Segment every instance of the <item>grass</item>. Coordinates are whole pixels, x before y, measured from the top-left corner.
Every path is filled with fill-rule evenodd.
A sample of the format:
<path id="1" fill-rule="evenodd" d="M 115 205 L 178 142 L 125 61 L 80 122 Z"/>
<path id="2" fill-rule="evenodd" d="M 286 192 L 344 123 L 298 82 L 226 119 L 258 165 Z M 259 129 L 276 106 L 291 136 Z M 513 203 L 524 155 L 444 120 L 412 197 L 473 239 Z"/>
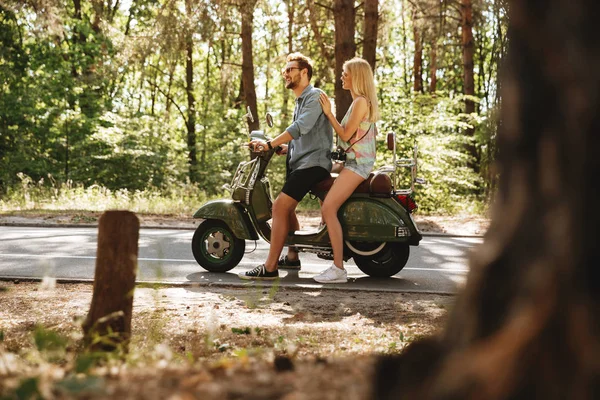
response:
<path id="1" fill-rule="evenodd" d="M 14 213 L 20 214 L 37 211 L 52 212 L 100 212 L 117 209 L 143 214 L 174 215 L 191 215 L 203 204 L 210 200 L 221 198 L 229 198 L 227 192 L 221 196 L 207 196 L 206 192 L 194 184 L 183 184 L 163 189 L 152 188 L 141 191 L 131 191 L 127 189 L 112 190 L 98 185 L 85 186 L 69 182 L 60 184 L 52 180 L 48 182 L 43 179 L 36 182 L 24 174 L 20 174 L 21 185 L 8 189 L 6 193 L 0 196 L 0 212 L 7 214 Z M 299 205 L 299 210 L 319 210 L 318 201 L 307 196 Z"/>

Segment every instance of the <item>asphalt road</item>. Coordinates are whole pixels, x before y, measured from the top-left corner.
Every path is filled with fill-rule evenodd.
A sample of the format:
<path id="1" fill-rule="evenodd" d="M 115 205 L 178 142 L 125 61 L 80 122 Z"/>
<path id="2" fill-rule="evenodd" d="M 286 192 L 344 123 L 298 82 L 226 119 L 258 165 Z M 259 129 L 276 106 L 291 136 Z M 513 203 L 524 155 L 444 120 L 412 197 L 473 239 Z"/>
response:
<path id="1" fill-rule="evenodd" d="M 398 274 L 388 279 L 375 279 L 363 274 L 351 260 L 346 264 L 349 280 L 347 284 L 318 284 L 311 278 L 330 265 L 330 261 L 322 260 L 311 254 L 302 254 L 302 271 L 280 271 L 280 280 L 277 284 L 286 287 L 340 289 L 403 292 L 456 293 L 465 282 L 468 269 L 468 254 L 481 242 L 482 238 L 444 237 L 426 236 L 418 247 L 411 247 L 411 254 L 407 266 Z M 42 278 L 46 276 L 68 280 L 93 280 L 97 240 L 97 228 L 15 227 L 0 227 L 0 278 Z M 263 241 L 246 241 L 246 254 L 238 266 L 227 273 L 210 273 L 201 268 L 195 261 L 191 252 L 192 230 L 150 229 L 142 228 L 140 232 L 137 281 L 142 282 L 157 282 L 177 284 L 224 285 L 269 285 L 270 283 L 244 281 L 238 278 L 237 273 L 250 269 L 264 261 L 269 245 Z"/>

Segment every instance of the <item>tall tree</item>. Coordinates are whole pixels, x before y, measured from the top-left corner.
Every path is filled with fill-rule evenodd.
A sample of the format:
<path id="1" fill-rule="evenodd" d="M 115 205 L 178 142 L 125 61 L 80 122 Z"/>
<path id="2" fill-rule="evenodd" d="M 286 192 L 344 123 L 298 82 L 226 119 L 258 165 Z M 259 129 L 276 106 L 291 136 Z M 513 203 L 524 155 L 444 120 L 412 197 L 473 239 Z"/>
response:
<path id="1" fill-rule="evenodd" d="M 240 4 L 240 9 L 242 21 L 241 29 L 242 51 L 242 83 L 245 102 L 250 108 L 254 117 L 254 122 L 248 122 L 251 130 L 259 129 L 259 123 L 257 111 L 257 100 L 254 79 L 253 48 L 252 39 L 254 15 L 253 14 L 257 0 L 243 0 Z"/>
<path id="2" fill-rule="evenodd" d="M 379 0 L 364 0 L 364 22 L 363 45 L 363 57 L 370 65 L 375 72 L 377 49 L 378 21 L 379 21 Z"/>
<path id="3" fill-rule="evenodd" d="M 508 74 L 503 86 L 502 121 L 498 137 L 500 184 L 491 225 L 484 243 L 473 257 L 467 281 L 440 340 L 429 339 L 411 344 L 399 359 L 387 359 L 379 366 L 376 398 L 439 399 L 597 399 L 599 394 L 600 368 L 600 277 L 596 234 L 600 216 L 596 211 L 600 198 L 600 188 L 597 177 L 600 172 L 600 112 L 600 47 L 590 33 L 596 30 L 600 4 L 593 0 L 512 0 L 510 4 Z"/>
<path id="4" fill-rule="evenodd" d="M 342 88 L 341 76 L 343 71 L 343 65 L 345 61 L 354 57 L 356 53 L 355 35 L 354 37 L 356 23 L 355 21 L 356 11 L 354 7 L 354 0 L 334 0 L 335 43 L 335 94 L 336 116 L 338 120 L 342 119 L 352 102 L 351 94 Z"/>
<path id="5" fill-rule="evenodd" d="M 474 52 L 473 29 L 473 9 L 472 0 L 460 0 L 461 20 L 462 52 L 463 76 L 464 94 L 468 96 L 475 96 L 474 63 Z M 467 149 L 474 160 L 470 164 L 476 169 L 478 164 L 478 156 L 476 148 L 473 144 L 469 144 Z M 469 98 L 465 98 L 465 114 L 471 114 L 475 112 L 475 102 Z M 474 128 L 470 127 L 466 131 L 467 136 L 474 136 Z"/>
<path id="6" fill-rule="evenodd" d="M 416 11 L 413 15 L 413 36 L 414 44 L 415 48 L 413 58 L 413 89 L 415 93 L 423 93 L 423 37 L 421 29 L 416 19 Z"/>
<path id="7" fill-rule="evenodd" d="M 189 177 L 191 182 L 198 182 L 198 166 L 196 140 L 196 101 L 194 93 L 194 69 L 193 54 L 194 56 L 193 25 L 192 23 L 194 10 L 192 8 L 193 0 L 185 0 L 185 7 L 187 19 L 185 38 L 185 88 L 187 100 L 187 121 L 186 125 L 187 131 L 187 142 L 189 169 Z"/>
<path id="8" fill-rule="evenodd" d="M 294 25 L 295 17 L 295 1 L 291 0 L 285 0 L 287 19 L 287 33 L 286 37 L 287 53 L 289 54 L 293 52 Z M 285 82 L 281 79 L 281 87 L 283 91 L 282 101 L 281 116 L 281 130 L 285 129 L 288 125 L 290 121 L 289 112 L 289 100 L 290 94 L 289 90 L 285 86 Z"/>

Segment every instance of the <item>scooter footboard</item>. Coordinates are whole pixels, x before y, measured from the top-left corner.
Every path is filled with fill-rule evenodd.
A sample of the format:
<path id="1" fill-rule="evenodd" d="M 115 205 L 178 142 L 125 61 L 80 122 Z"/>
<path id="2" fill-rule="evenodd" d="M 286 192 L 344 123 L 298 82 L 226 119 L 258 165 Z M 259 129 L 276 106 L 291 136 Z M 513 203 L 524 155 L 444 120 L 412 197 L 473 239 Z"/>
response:
<path id="1" fill-rule="evenodd" d="M 257 240 L 259 237 L 246 211 L 240 204 L 231 200 L 223 199 L 208 202 L 198 209 L 192 217 L 197 218 L 221 220 L 226 223 L 236 237 L 240 239 L 251 240 Z"/>

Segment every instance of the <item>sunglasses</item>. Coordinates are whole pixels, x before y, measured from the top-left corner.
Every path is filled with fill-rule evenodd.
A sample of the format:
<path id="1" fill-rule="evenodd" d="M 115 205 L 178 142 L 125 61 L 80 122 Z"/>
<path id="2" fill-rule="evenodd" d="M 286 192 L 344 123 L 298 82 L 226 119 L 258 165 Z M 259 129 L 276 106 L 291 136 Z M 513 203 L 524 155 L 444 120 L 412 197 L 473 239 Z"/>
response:
<path id="1" fill-rule="evenodd" d="M 281 75 L 290 74 L 292 70 L 300 70 L 303 68 L 297 67 L 288 67 L 283 69 L 282 69 L 281 73 L 283 74 Z"/>

